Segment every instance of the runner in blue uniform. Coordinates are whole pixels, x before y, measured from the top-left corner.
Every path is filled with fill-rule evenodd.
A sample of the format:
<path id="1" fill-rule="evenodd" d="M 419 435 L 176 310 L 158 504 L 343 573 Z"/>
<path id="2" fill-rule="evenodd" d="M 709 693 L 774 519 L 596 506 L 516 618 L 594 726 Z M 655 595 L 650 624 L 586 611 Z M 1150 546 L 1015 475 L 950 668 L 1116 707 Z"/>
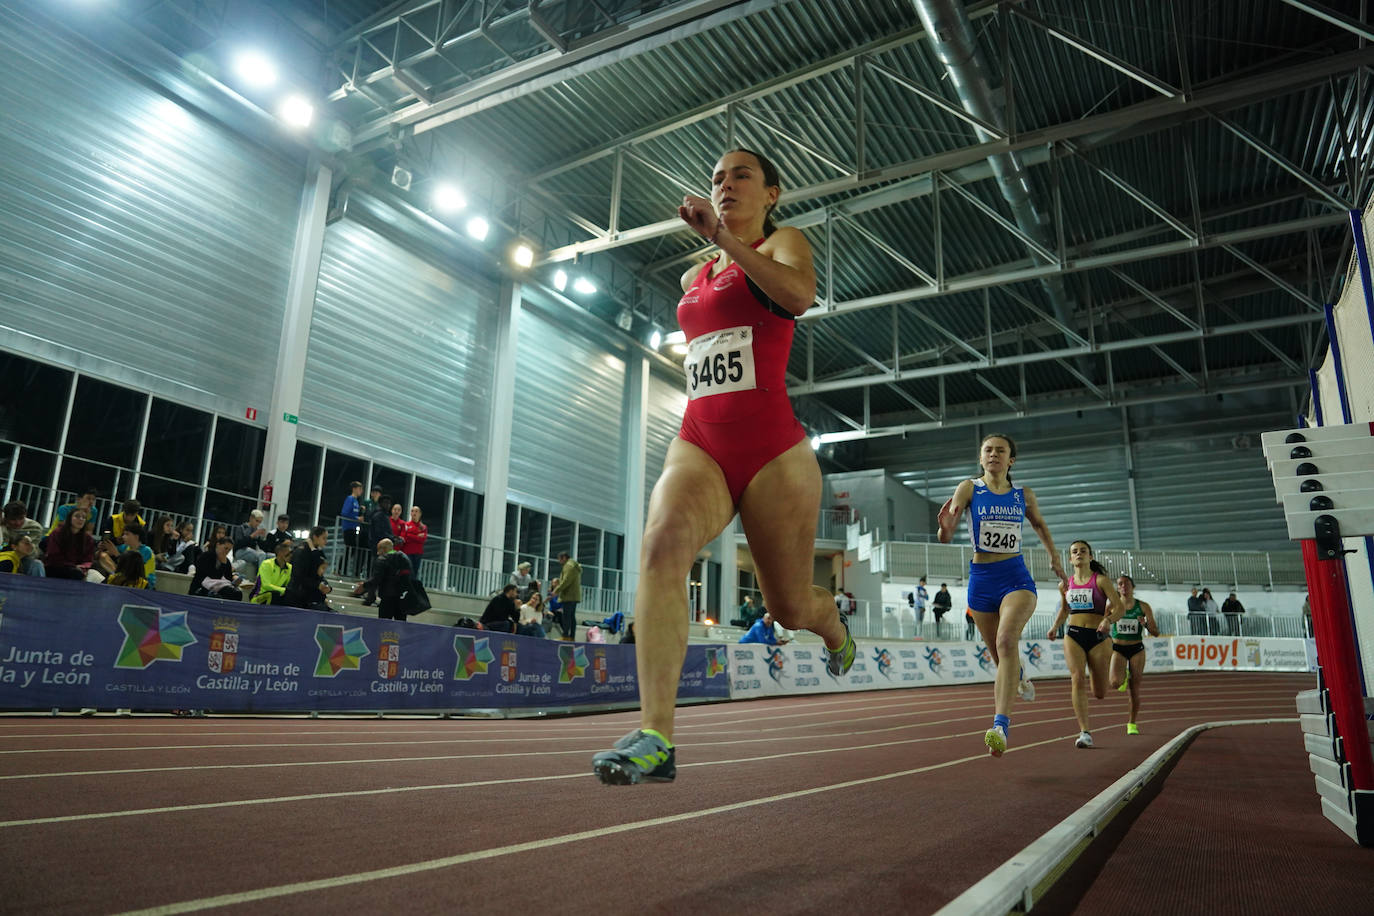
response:
<path id="1" fill-rule="evenodd" d="M 1054 572 L 1062 579 L 1066 576 L 1031 488 L 1013 486 L 1010 472 L 1017 455 L 1015 442 L 1005 434 L 994 434 L 983 438 L 978 459 L 983 472 L 981 478 L 962 481 L 939 511 L 939 541 L 950 544 L 963 511 L 969 510 L 970 530 L 975 552 L 969 569 L 968 603 L 975 623 L 996 665 L 994 722 L 984 736 L 990 754 L 998 758 L 1005 752 L 1010 725 L 1009 712 L 1018 691 L 1027 699 L 1033 698 L 1033 687 L 1024 678 L 1018 652 L 1022 629 L 1036 607 L 1036 587 L 1022 555 L 1022 524 L 1028 522 L 1049 554 Z"/>

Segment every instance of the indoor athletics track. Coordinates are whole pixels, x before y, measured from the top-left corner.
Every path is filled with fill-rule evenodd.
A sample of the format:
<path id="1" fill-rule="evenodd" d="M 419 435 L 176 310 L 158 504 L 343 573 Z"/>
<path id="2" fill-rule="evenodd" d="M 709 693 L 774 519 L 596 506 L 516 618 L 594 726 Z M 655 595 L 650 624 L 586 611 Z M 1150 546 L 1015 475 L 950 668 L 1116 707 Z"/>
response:
<path id="1" fill-rule="evenodd" d="M 1296 717 L 1294 694 L 1313 685 L 1312 675 L 1198 673 L 1146 676 L 1140 737 L 1125 736 L 1126 697 L 1114 691 L 1093 704 L 1095 750 L 1077 750 L 1067 680 L 1039 681 L 1037 701 L 1017 704 L 1008 755 L 991 760 L 981 744 L 992 704 L 990 685 L 798 697 L 686 707 L 678 713 L 679 773 L 675 784 L 603 788 L 590 773 L 589 758 L 635 725 L 637 712 L 519 720 L 100 717 L 0 717 L 0 910 L 15 913 L 187 912 L 214 909 L 261 913 L 387 910 L 454 913 L 549 913 L 936 912 L 1193 723 L 1278 718 L 1292 721 L 1203 731 L 1156 784 L 1125 809 L 1035 912 L 1352 912 L 1374 897 L 1374 859 L 1322 818 Z"/>

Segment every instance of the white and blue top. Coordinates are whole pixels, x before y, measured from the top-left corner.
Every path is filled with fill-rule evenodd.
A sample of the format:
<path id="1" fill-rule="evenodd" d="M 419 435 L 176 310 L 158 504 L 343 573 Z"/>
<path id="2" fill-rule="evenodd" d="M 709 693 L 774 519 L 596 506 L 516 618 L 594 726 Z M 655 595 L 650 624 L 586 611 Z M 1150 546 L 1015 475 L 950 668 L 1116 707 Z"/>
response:
<path id="1" fill-rule="evenodd" d="M 1025 502 L 1022 488 L 1013 486 L 1008 492 L 1001 494 L 993 493 L 981 479 L 973 479 L 974 489 L 970 502 L 970 524 L 973 546 L 976 552 L 1016 554 L 1021 552 L 1022 526 L 1025 519 Z"/>

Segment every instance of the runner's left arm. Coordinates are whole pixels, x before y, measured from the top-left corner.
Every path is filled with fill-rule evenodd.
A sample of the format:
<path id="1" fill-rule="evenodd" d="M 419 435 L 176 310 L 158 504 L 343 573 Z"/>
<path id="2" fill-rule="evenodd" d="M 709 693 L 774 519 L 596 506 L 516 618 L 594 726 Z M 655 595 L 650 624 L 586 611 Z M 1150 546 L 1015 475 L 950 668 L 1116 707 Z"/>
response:
<path id="1" fill-rule="evenodd" d="M 1153 613 L 1152 606 L 1142 600 L 1140 603 L 1144 616 L 1146 628 L 1150 635 L 1154 637 L 1158 637 L 1160 632 Z"/>

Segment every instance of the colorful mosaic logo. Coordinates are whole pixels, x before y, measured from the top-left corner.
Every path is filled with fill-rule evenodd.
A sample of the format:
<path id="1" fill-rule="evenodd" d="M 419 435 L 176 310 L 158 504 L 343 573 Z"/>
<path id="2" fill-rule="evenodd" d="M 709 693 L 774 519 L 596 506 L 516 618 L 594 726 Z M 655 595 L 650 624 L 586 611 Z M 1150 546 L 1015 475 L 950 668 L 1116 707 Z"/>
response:
<path id="1" fill-rule="evenodd" d="M 706 677 L 709 678 L 725 673 L 726 669 L 725 656 L 724 650 L 720 648 L 712 647 L 706 649 Z"/>
<path id="2" fill-rule="evenodd" d="M 508 641 L 502 644 L 500 666 L 500 677 L 503 682 L 512 683 L 516 681 L 518 675 L 517 656 L 518 644 L 512 641 Z"/>
<path id="3" fill-rule="evenodd" d="M 890 678 L 889 671 L 893 663 L 893 658 L 887 649 L 880 648 L 875 650 L 874 661 L 878 667 L 878 671 L 882 676 Z"/>
<path id="4" fill-rule="evenodd" d="M 399 634 L 390 631 L 381 633 L 377 665 L 377 674 L 379 678 L 388 679 L 396 677 L 399 671 Z"/>
<path id="5" fill-rule="evenodd" d="M 1041 668 L 1042 652 L 1041 645 L 1037 642 L 1032 642 L 1027 644 L 1022 653 L 1026 658 L 1027 664 L 1037 669 Z"/>
<path id="6" fill-rule="evenodd" d="M 345 630 L 341 625 L 320 624 L 316 626 L 315 639 L 319 649 L 319 654 L 315 671 L 315 677 L 335 677 L 340 671 L 348 669 L 355 670 L 359 669 L 361 659 L 371 654 L 364 641 L 361 627 Z"/>
<path id="7" fill-rule="evenodd" d="M 938 676 L 942 674 L 943 656 L 939 649 L 932 647 L 928 647 L 925 651 L 924 657 L 932 673 Z"/>
<path id="8" fill-rule="evenodd" d="M 585 674 L 588 666 L 588 661 L 584 647 L 576 645 L 561 645 L 559 649 L 559 683 L 569 683 Z"/>
<path id="9" fill-rule="evenodd" d="M 183 649 L 197 642 L 188 625 L 186 612 L 171 612 L 148 606 L 124 605 L 119 614 L 118 621 L 126 636 L 117 657 L 115 667 L 144 669 L 156 661 L 181 661 Z"/>
<path id="10" fill-rule="evenodd" d="M 976 653 L 976 657 L 979 665 L 985 672 L 992 672 L 996 667 L 992 661 L 989 648 L 985 645 L 980 645 Z"/>
<path id="11" fill-rule="evenodd" d="M 231 673 L 237 668 L 237 656 L 239 648 L 239 636 L 237 632 L 240 623 L 235 619 L 226 617 L 216 617 L 213 622 L 213 631 L 211 635 L 207 655 L 207 666 L 210 671 L 217 674 Z"/>
<path id="12" fill-rule="evenodd" d="M 786 658 L 782 650 L 774 647 L 768 647 L 766 650 L 766 659 L 768 666 L 768 673 L 771 678 L 780 683 L 784 675 L 783 671 L 785 664 Z"/>
<path id="13" fill-rule="evenodd" d="M 494 656 L 489 647 L 489 637 L 455 636 L 453 646 L 457 659 L 453 675 L 455 680 L 467 681 L 480 674 L 486 674 L 490 663 L 494 661 Z"/>

